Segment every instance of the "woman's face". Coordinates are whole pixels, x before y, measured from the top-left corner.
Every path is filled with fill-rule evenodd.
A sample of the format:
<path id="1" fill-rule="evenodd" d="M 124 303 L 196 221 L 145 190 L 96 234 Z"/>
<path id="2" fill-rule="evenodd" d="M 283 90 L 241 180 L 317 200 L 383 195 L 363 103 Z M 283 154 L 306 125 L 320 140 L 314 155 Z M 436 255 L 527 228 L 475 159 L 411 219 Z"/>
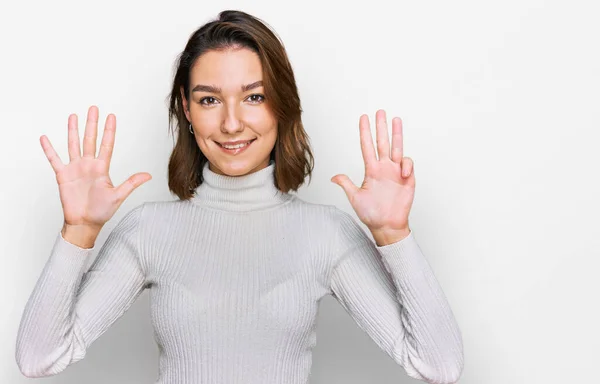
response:
<path id="1" fill-rule="evenodd" d="M 206 52 L 197 59 L 190 72 L 190 88 L 191 94 L 188 101 L 181 88 L 186 118 L 191 122 L 197 144 L 208 160 L 210 170 L 221 175 L 240 176 L 257 171 L 269 165 L 269 156 L 275 144 L 277 136 L 277 122 L 265 99 L 262 83 L 262 67 L 258 55 L 249 49 L 241 48 Z M 240 141 L 245 142 L 253 140 L 249 145 L 236 149 L 226 149 L 221 145 L 229 142 Z M 191 134 L 188 129 L 181 134 Z"/>

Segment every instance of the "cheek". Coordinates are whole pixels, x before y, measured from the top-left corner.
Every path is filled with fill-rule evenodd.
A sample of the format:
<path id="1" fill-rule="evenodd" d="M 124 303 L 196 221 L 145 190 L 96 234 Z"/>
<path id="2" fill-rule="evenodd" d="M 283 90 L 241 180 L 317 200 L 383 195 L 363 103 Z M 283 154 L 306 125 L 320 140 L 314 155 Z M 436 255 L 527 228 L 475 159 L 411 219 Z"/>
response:
<path id="1" fill-rule="evenodd" d="M 193 121 L 194 127 L 197 132 L 202 136 L 208 136 L 212 134 L 216 131 L 220 130 L 221 122 L 221 118 L 217 113 L 203 112 L 196 115 Z"/>
<path id="2" fill-rule="evenodd" d="M 265 107 L 248 111 L 244 119 L 252 128 L 262 135 L 268 134 L 272 129 L 276 128 L 276 121 L 272 113 Z"/>

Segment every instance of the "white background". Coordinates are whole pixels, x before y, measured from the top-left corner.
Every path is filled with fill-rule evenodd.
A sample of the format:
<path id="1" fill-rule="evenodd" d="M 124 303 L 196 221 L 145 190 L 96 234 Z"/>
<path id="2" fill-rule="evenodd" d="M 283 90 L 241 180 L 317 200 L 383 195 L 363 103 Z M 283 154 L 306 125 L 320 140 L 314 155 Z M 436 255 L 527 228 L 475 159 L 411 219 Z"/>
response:
<path id="1" fill-rule="evenodd" d="M 394 115 L 403 118 L 405 155 L 414 159 L 417 189 L 409 222 L 451 305 L 464 337 L 465 367 L 460 384 L 574 383 L 594 381 L 600 356 L 599 263 L 600 250 L 598 193 L 600 77 L 598 5 L 591 1 L 439 1 L 300 2 L 262 1 L 245 2 L 163 1 L 56 1 L 3 2 L 0 11 L 1 66 L 0 75 L 0 210 L 2 264 L 0 270 L 0 383 L 153 383 L 159 362 L 150 322 L 147 291 L 89 350 L 85 359 L 50 379 L 28 379 L 20 374 L 14 358 L 14 346 L 21 313 L 64 220 L 55 177 L 39 143 L 40 135 L 47 135 L 63 161 L 67 163 L 67 117 L 77 112 L 82 136 L 87 108 L 94 103 L 100 108 L 101 132 L 108 112 L 117 115 L 117 135 L 110 176 L 117 186 L 135 172 L 150 172 L 154 178 L 134 192 L 100 234 L 99 246 L 124 213 L 142 202 L 176 199 L 167 189 L 167 165 L 174 138 L 168 135 L 166 98 L 169 92 L 174 60 L 193 31 L 225 9 L 242 9 L 268 22 L 282 38 L 295 71 L 303 108 L 303 120 L 315 153 L 316 165 L 312 183 L 301 188 L 298 196 L 312 202 L 332 204 L 354 214 L 342 189 L 328 180 L 337 173 L 346 173 L 358 186 L 362 182 L 363 167 L 358 130 L 358 117 L 366 112 L 373 122 L 376 109 L 386 109 L 389 121 Z M 416 383 L 363 333 L 332 297 L 322 300 L 311 384 Z"/>

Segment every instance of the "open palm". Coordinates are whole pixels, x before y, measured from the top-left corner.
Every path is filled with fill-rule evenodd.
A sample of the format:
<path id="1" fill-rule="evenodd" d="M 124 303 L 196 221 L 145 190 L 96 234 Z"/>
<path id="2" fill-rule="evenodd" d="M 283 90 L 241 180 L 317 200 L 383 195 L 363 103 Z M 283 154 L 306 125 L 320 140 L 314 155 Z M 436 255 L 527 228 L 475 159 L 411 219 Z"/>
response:
<path id="1" fill-rule="evenodd" d="M 146 172 L 134 174 L 118 187 L 114 187 L 109 176 L 109 169 L 114 145 L 116 126 L 116 117 L 112 114 L 108 115 L 98 156 L 96 158 L 96 145 L 98 118 L 98 110 L 97 106 L 91 106 L 88 111 L 83 143 L 83 157 L 81 153 L 77 122 L 77 116 L 73 114 L 69 116 L 68 125 L 68 145 L 70 162 L 64 165 L 45 134 L 39 138 L 45 154 L 55 172 L 66 225 L 91 227 L 99 229 L 111 218 L 126 198 L 140 185 L 151 179 L 151 175 Z"/>
<path id="2" fill-rule="evenodd" d="M 412 159 L 403 156 L 403 146 L 402 123 L 400 118 L 392 118 L 392 144 L 390 148 L 385 110 L 378 110 L 376 114 L 376 130 L 378 159 L 376 156 L 371 133 L 368 116 L 362 114 L 359 124 L 361 148 L 365 166 L 365 176 L 361 187 L 356 187 L 346 175 L 336 175 L 330 180 L 342 187 L 358 217 L 372 231 L 399 230 L 408 228 L 408 219 L 414 198 L 415 186 L 415 179 Z"/>

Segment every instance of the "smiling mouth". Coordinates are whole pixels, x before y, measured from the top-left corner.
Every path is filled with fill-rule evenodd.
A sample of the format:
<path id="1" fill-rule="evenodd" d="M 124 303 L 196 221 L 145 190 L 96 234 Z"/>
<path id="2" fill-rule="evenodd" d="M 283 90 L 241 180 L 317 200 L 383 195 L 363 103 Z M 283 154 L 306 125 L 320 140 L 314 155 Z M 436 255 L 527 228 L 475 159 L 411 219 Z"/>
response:
<path id="1" fill-rule="evenodd" d="M 234 149 L 238 146 L 240 146 L 240 148 L 248 145 L 252 143 L 252 142 L 256 140 L 256 138 L 251 140 L 250 140 L 243 143 L 240 143 L 236 145 L 230 146 L 229 145 L 229 149 Z M 224 146 L 224 145 L 220 143 L 215 141 L 218 145 L 224 148 L 228 149 L 228 148 Z"/>

